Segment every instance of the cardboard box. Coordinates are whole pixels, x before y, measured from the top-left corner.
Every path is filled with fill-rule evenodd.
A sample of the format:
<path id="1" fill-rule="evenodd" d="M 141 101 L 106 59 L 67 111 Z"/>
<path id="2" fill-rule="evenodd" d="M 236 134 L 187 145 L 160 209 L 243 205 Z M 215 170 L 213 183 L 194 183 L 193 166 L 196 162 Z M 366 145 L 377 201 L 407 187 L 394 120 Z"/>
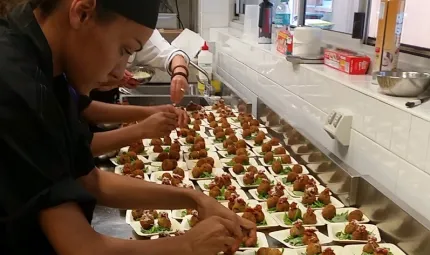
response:
<path id="1" fill-rule="evenodd" d="M 397 69 L 401 41 L 405 4 L 405 0 L 381 0 L 380 7 L 377 36 L 375 46 L 375 58 L 374 71 L 391 71 Z"/>
<path id="2" fill-rule="evenodd" d="M 367 74 L 371 61 L 368 56 L 362 55 L 349 51 L 341 49 L 324 49 L 324 64 L 331 67 L 348 74 L 357 75 L 363 75 Z"/>

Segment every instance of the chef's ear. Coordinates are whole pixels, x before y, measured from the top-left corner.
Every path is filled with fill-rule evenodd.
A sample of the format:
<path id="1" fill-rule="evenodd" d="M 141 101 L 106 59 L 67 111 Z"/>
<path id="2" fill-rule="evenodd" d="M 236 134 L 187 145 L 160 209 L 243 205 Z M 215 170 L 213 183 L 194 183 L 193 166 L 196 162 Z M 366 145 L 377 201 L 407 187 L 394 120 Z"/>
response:
<path id="1" fill-rule="evenodd" d="M 96 17 L 96 0 L 73 0 L 71 4 L 69 14 L 71 26 L 76 29 L 77 29 L 87 22 L 91 19 L 95 17 Z"/>

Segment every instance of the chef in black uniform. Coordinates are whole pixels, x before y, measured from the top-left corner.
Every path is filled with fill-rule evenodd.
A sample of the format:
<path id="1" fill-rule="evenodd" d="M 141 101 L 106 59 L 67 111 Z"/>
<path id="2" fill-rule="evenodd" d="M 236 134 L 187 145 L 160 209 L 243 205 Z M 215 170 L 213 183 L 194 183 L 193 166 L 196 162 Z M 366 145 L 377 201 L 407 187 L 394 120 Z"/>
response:
<path id="1" fill-rule="evenodd" d="M 215 254 L 232 246 L 242 234 L 240 228 L 254 228 L 255 226 L 237 216 L 211 198 L 193 190 L 159 185 L 98 170 L 94 166 L 89 146 L 81 130 L 75 103 L 67 84 L 76 84 L 73 89 L 77 91 L 85 90 L 85 85 L 104 80 L 122 56 L 139 50 L 151 34 L 157 20 L 159 1 L 150 0 L 34 0 L 12 10 L 7 19 L 0 21 L 0 223 L 0 254 L 152 254 Z M 103 205 L 118 208 L 168 209 L 197 208 L 201 223 L 181 237 L 145 241 L 121 240 L 99 234 L 90 225 L 94 207 L 96 202 Z M 163 116 L 174 126 L 178 122 L 174 113 Z"/>

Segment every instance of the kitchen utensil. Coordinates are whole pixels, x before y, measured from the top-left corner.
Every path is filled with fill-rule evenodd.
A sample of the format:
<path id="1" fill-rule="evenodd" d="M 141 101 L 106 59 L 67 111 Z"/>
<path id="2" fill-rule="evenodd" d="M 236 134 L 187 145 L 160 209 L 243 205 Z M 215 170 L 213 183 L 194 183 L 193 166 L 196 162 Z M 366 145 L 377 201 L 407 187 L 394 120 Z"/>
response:
<path id="1" fill-rule="evenodd" d="M 419 95 L 429 87 L 430 83 L 430 73 L 410 72 L 378 72 L 375 74 L 382 93 L 389 95 L 403 97 L 414 97 Z"/>
<path id="2" fill-rule="evenodd" d="M 410 101 L 405 104 L 407 108 L 413 108 L 420 105 L 429 100 L 430 100 L 430 95 L 425 95 L 427 96 L 421 96 L 419 97 L 415 100 Z"/>
<path id="3" fill-rule="evenodd" d="M 143 85 L 151 81 L 152 77 L 155 75 L 155 71 L 152 69 L 146 66 L 135 66 L 128 69 L 133 75 L 133 77 L 132 78 L 138 81 L 140 85 Z M 142 74 L 146 74 L 148 75 L 140 76 L 140 75 Z"/>

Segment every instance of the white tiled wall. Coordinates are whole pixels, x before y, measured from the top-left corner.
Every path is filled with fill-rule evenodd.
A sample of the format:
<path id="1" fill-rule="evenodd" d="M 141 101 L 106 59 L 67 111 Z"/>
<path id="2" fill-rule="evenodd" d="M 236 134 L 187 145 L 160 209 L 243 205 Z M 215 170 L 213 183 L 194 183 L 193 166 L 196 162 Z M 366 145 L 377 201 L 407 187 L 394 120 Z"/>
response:
<path id="1" fill-rule="evenodd" d="M 228 27 L 232 17 L 231 14 L 231 10 L 232 8 L 230 0 L 200 0 L 199 3 L 199 33 L 205 40 L 209 41 L 210 35 L 210 31 L 209 33 L 210 28 L 217 28 Z"/>
<path id="2" fill-rule="evenodd" d="M 299 129 L 305 131 L 327 148 L 364 176 L 369 176 L 408 205 L 430 220 L 430 184 L 430 123 L 406 111 L 385 103 L 351 88 L 331 78 L 314 71 L 310 68 L 301 67 L 295 68 L 283 58 L 269 49 L 263 49 L 224 32 L 218 32 L 216 43 L 218 59 L 217 67 L 223 72 L 219 73 L 222 77 L 226 76 L 247 87 L 252 94 L 258 95 L 264 102 Z M 334 108 L 349 108 L 354 114 L 353 128 L 350 146 L 346 154 L 341 152 L 336 142 L 331 139 L 322 128 L 328 113 Z"/>

